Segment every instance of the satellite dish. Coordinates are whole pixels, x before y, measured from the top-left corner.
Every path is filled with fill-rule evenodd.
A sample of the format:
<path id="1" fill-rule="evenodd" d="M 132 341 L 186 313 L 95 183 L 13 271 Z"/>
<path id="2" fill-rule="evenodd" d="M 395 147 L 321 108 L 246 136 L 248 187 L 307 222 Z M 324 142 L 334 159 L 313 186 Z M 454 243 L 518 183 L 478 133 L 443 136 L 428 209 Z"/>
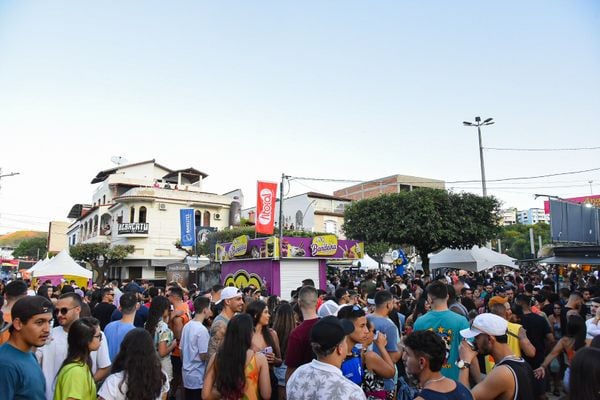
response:
<path id="1" fill-rule="evenodd" d="M 121 156 L 112 156 L 110 161 L 117 165 L 127 164 L 128 160 Z"/>

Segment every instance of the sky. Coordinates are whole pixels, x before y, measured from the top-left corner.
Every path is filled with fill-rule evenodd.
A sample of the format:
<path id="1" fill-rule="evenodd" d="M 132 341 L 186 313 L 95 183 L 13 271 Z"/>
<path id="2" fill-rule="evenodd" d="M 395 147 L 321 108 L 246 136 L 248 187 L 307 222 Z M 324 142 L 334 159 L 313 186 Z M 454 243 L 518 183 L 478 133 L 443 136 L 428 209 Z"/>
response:
<path id="1" fill-rule="evenodd" d="M 493 117 L 496 124 L 482 128 L 483 147 L 530 149 L 600 147 L 600 1 L 378 1 L 175 1 L 55 1 L 1 0 L 0 5 L 0 165 L 3 174 L 20 173 L 0 180 L 0 234 L 20 229 L 47 230 L 49 220 L 65 220 L 72 204 L 91 202 L 94 186 L 89 183 L 98 171 L 113 167 L 111 156 L 123 156 L 131 163 L 151 159 L 172 169 L 194 167 L 209 174 L 203 189 L 219 194 L 241 187 L 248 207 L 255 204 L 256 180 L 279 181 L 282 173 L 295 177 L 367 180 L 398 174 L 471 183 L 447 183 L 451 190 L 481 193 L 477 129 L 462 126 L 462 121 Z M 568 197 L 600 193 L 600 149 L 572 151 L 507 151 L 484 149 L 489 194 L 516 208 L 541 207 L 543 199 L 533 199 L 536 193 Z M 314 191 L 326 193 L 351 184 L 294 179 L 285 188 L 288 195 Z M 596 171 L 527 180 L 495 181 L 499 179 L 545 175 L 591 169 Z"/>

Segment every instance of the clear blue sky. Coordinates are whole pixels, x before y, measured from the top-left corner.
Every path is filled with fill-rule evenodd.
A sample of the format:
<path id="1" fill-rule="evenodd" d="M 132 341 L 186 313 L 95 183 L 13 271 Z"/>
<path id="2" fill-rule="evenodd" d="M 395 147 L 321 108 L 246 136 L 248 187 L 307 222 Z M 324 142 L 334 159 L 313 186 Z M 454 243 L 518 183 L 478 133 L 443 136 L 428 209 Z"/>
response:
<path id="1" fill-rule="evenodd" d="M 296 176 L 357 179 L 372 179 L 397 173 L 455 181 L 480 179 L 476 130 L 460 124 L 477 116 L 494 117 L 497 123 L 484 131 L 484 146 L 529 148 L 600 146 L 600 1 L 426 1 L 303 1 L 224 2 L 162 1 L 45 2 L 4 0 L 0 4 L 0 165 L 4 172 L 18 171 L 19 176 L 2 179 L 0 193 L 0 233 L 26 227 L 45 230 L 49 219 L 64 219 L 73 203 L 91 201 L 93 175 L 111 165 L 110 156 L 122 155 L 132 162 L 153 158 L 170 168 L 195 167 L 210 174 L 204 189 L 220 193 L 239 187 L 245 191 L 246 206 L 254 204 L 256 179 L 278 180 L 282 172 Z M 536 175 L 600 167 L 600 151 L 529 153 L 485 150 L 487 179 Z M 533 192 L 570 196 L 590 194 L 589 179 L 595 193 L 600 194 L 600 171 L 523 182 L 488 183 L 489 191 L 510 206 L 524 207 L 541 206 Z M 330 193 L 341 185 L 295 181 L 289 194 L 317 190 Z M 479 183 L 447 185 L 456 189 L 481 193 Z"/>

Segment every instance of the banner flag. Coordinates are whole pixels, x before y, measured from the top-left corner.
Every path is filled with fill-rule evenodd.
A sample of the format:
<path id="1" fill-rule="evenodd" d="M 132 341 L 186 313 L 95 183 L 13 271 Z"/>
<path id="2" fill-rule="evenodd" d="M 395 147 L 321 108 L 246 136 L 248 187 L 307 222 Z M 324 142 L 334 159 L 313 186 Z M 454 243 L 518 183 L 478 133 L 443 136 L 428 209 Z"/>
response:
<path id="1" fill-rule="evenodd" d="M 194 213 L 194 209 L 190 208 L 180 209 L 180 215 L 181 237 L 181 246 L 195 246 L 196 242 L 195 217 Z"/>
<path id="2" fill-rule="evenodd" d="M 257 189 L 257 203 L 255 225 L 256 233 L 269 234 L 267 235 L 273 234 L 274 230 L 275 211 L 277 183 L 259 181 Z"/>

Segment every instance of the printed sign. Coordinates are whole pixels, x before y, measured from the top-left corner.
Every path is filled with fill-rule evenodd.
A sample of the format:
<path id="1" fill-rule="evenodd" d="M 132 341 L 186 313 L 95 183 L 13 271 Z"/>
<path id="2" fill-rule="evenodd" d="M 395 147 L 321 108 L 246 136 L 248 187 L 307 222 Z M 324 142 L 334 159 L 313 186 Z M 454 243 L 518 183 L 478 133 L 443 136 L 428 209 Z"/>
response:
<path id="1" fill-rule="evenodd" d="M 277 183 L 263 182 L 259 181 L 257 189 L 257 202 L 255 228 L 257 233 L 268 234 L 273 234 L 274 228 L 275 211 Z"/>
<path id="2" fill-rule="evenodd" d="M 181 246 L 195 246 L 196 242 L 195 218 L 194 213 L 194 209 L 188 208 L 186 209 L 180 209 L 180 215 L 181 237 Z"/>
<path id="3" fill-rule="evenodd" d="M 338 241 L 336 235 L 325 235 L 321 236 L 317 236 L 313 237 L 312 242 L 310 248 L 312 257 L 327 256 L 332 256 L 337 253 L 338 245 Z"/>
<path id="4" fill-rule="evenodd" d="M 149 228 L 149 223 L 119 223 L 118 226 L 118 235 L 125 234 L 148 234 Z"/>
<path id="5" fill-rule="evenodd" d="M 248 243 L 249 237 L 246 235 L 236 237 L 232 242 L 228 250 L 229 258 L 239 257 L 245 255 L 248 250 Z"/>

